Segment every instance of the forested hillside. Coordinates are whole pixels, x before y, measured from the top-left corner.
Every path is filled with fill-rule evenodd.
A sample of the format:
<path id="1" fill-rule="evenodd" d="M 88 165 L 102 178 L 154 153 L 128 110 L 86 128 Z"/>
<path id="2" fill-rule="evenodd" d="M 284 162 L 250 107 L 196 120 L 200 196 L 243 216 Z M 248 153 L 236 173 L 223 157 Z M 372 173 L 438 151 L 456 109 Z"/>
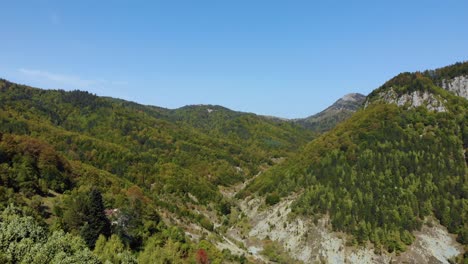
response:
<path id="1" fill-rule="evenodd" d="M 0 234 L 0 263 L 72 263 L 79 259 L 89 263 L 231 263 L 267 262 L 290 263 L 295 259 L 321 260 L 321 249 L 299 256 L 291 254 L 291 247 L 311 242 L 314 235 L 326 238 L 322 219 L 328 219 L 330 228 L 344 236 L 348 247 L 372 248 L 373 254 L 397 256 L 409 248 L 416 239 L 415 232 L 428 225 L 427 219 L 436 219 L 466 247 L 468 243 L 468 100 L 464 98 L 468 69 L 468 63 L 459 63 L 441 69 L 412 73 L 403 73 L 388 81 L 365 98 L 360 95 L 347 96 L 313 119 L 312 127 L 294 122 L 233 111 L 217 105 L 191 105 L 174 110 L 144 105 L 113 98 L 101 97 L 82 91 L 42 90 L 0 79 Z M 284 240 L 290 240 L 289 248 L 283 245 Z M 272 230 L 280 230 L 282 234 L 271 234 Z M 306 223 L 315 224 L 312 231 Z"/>
<path id="2" fill-rule="evenodd" d="M 369 95 L 366 107 L 332 130 L 309 143 L 305 150 L 257 178 L 239 197 L 257 192 L 267 195 L 267 203 L 273 197 L 282 197 L 299 191 L 300 195 L 293 206 L 293 211 L 297 214 L 316 219 L 326 214 L 330 216 L 333 229 L 351 234 L 355 243 L 364 244 L 370 240 L 378 250 L 393 251 L 404 251 L 414 238 L 412 232 L 420 229 L 426 216 L 433 215 L 451 232 L 458 234 L 458 241 L 466 245 L 468 241 L 468 182 L 468 174 L 466 153 L 468 145 L 468 100 L 451 94 L 436 85 L 439 80 L 468 74 L 468 62 L 433 71 L 400 74 Z M 412 105 L 410 100 L 400 104 L 400 98 L 415 91 L 428 94 L 424 99 L 411 96 L 418 105 Z M 396 100 L 387 96 L 390 89 L 397 94 Z M 429 107 L 435 99 L 441 108 Z"/>
<path id="3" fill-rule="evenodd" d="M 216 200 L 216 185 L 228 185 L 242 180 L 256 174 L 260 164 L 271 162 L 271 158 L 286 156 L 311 138 L 311 133 L 299 127 L 283 122 L 276 122 L 249 114 L 237 113 L 226 109 L 212 112 L 213 118 L 208 111 L 205 116 L 200 115 L 198 110 L 189 111 L 181 110 L 169 111 L 106 98 L 101 98 L 85 92 L 45 91 L 1 81 L 0 85 L 2 102 L 1 131 L 8 134 L 27 135 L 47 142 L 69 159 L 83 162 L 139 185 L 143 188 L 151 188 L 156 192 L 190 192 L 202 201 Z M 232 115 L 230 120 L 223 115 Z"/>
<path id="4" fill-rule="evenodd" d="M 92 249 L 101 234 L 124 247 L 144 255 L 144 246 L 161 247 L 160 254 L 166 250 L 176 254 L 178 259 L 187 261 L 193 258 L 198 245 L 193 246 L 181 230 L 167 225 L 161 220 L 160 213 L 171 214 L 212 230 L 214 224 L 202 214 L 192 209 L 193 205 L 208 208 L 221 215 L 229 213 L 230 203 L 219 192 L 218 185 L 227 186 L 244 181 L 258 173 L 260 167 L 272 165 L 272 159 L 288 156 L 314 136 L 308 131 L 292 124 L 274 121 L 251 114 L 241 113 L 218 107 L 211 112 L 211 106 L 202 106 L 173 110 L 141 105 L 116 99 L 99 97 L 83 91 L 71 91 L 41 90 L 0 80 L 0 166 L 1 176 L 0 206 L 3 210 L 10 203 L 32 209 L 31 214 L 40 222 L 49 223 L 51 230 L 63 230 L 83 238 L 85 243 Z M 217 259 L 230 259 L 229 255 L 224 256 L 203 239 L 202 248 Z M 110 227 L 109 218 L 116 222 Z"/>

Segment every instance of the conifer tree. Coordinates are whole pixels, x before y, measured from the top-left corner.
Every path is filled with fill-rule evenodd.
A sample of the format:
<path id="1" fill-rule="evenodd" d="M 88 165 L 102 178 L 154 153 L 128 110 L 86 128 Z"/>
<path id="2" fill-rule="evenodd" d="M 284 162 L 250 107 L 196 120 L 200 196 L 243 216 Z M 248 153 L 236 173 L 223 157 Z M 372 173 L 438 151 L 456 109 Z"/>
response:
<path id="1" fill-rule="evenodd" d="M 110 235 L 110 223 L 105 215 L 103 202 L 102 197 L 100 191 L 96 189 L 92 189 L 89 194 L 86 223 L 85 224 L 80 231 L 80 233 L 90 248 L 94 248 L 94 246 L 100 234 L 101 234 L 107 237 Z"/>

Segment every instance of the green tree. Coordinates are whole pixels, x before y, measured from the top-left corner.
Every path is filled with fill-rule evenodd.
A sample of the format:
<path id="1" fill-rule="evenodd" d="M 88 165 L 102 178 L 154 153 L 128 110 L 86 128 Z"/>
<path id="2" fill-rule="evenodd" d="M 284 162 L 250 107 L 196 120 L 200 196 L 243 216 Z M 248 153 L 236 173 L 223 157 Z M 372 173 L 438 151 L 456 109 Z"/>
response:
<path id="1" fill-rule="evenodd" d="M 64 213 L 63 220 L 64 224 L 68 231 L 73 231 L 80 234 L 86 242 L 89 248 L 93 248 L 98 238 L 101 234 L 107 237 L 110 235 L 110 223 L 105 214 L 102 196 L 99 190 L 93 188 L 89 193 L 81 192 L 74 192 L 68 197 L 66 199 L 64 203 L 66 209 Z"/>
<path id="2" fill-rule="evenodd" d="M 94 188 L 89 194 L 89 201 L 88 218 L 86 222 L 85 229 L 86 236 L 85 240 L 90 248 L 94 248 L 95 243 L 101 234 L 107 237 L 110 235 L 110 222 L 107 218 L 104 211 L 104 206 L 102 198 L 100 191 Z"/>
<path id="3" fill-rule="evenodd" d="M 37 223 L 35 219 L 30 216 L 26 216 L 23 211 L 18 208 L 13 206 L 9 206 L 2 213 L 0 217 L 0 248 L 2 263 L 31 263 L 35 264 L 82 263 L 98 264 L 100 262 L 87 247 L 83 240 L 79 237 L 64 233 L 63 231 L 56 231 L 49 236 L 47 230 Z"/>
<path id="4" fill-rule="evenodd" d="M 117 235 L 112 235 L 108 240 L 101 234 L 96 242 L 95 247 L 93 252 L 100 260 L 103 263 L 109 262 L 115 264 L 125 264 L 138 263 L 134 257 L 129 250 L 127 250 Z"/>

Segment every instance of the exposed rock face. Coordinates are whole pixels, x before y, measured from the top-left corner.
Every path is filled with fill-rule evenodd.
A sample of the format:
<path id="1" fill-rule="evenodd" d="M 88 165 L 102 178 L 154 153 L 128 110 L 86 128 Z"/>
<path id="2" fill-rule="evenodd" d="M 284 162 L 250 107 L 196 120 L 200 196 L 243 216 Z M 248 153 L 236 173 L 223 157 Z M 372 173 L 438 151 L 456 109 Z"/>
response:
<path id="1" fill-rule="evenodd" d="M 454 237 L 455 236 L 448 233 L 446 228 L 437 223 L 431 227 L 427 226 L 423 226 L 422 230 L 415 232 L 416 239 L 406 252 L 397 258 L 399 263 L 442 263 L 449 264 L 449 259 L 463 252 L 462 246 L 457 243 Z"/>
<path id="2" fill-rule="evenodd" d="M 288 252 L 290 256 L 305 263 L 389 263 L 448 263 L 449 259 L 463 252 L 463 247 L 455 241 L 455 236 L 448 233 L 447 229 L 439 224 L 437 220 L 430 219 L 432 226 L 424 225 L 421 231 L 415 232 L 415 241 L 406 251 L 398 255 L 394 253 L 376 253 L 370 243 L 367 247 L 353 246 L 347 246 L 347 238 L 344 234 L 332 232 L 328 217 L 324 216 L 314 224 L 310 219 L 298 216 L 290 217 L 291 205 L 297 197 L 293 195 L 284 199 L 277 204 L 265 210 L 260 210 L 261 199 L 255 198 L 242 204 L 243 211 L 251 220 L 251 229 L 249 233 L 249 237 L 263 240 L 267 238 L 280 243 Z"/>
<path id="3" fill-rule="evenodd" d="M 457 95 L 465 98 L 468 99 L 468 76 L 459 76 L 449 80 L 443 80 L 441 84 L 441 87 Z"/>
<path id="4" fill-rule="evenodd" d="M 425 106 L 431 111 L 440 112 L 446 112 L 447 110 L 445 106 L 446 101 L 434 94 L 427 91 L 415 91 L 398 96 L 398 94 L 391 88 L 386 91 L 382 92 L 379 96 L 382 101 L 389 103 L 394 103 L 401 107 L 416 108 L 414 107 Z M 370 103 L 366 102 L 366 106 Z"/>

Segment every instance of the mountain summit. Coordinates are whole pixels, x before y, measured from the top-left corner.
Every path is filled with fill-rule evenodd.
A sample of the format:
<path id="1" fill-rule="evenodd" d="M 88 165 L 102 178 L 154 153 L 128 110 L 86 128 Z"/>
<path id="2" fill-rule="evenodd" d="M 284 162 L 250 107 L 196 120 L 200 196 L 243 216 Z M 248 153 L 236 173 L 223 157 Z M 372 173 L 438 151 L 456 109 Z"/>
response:
<path id="1" fill-rule="evenodd" d="M 358 110 L 364 101 L 366 97 L 366 96 L 363 95 L 358 93 L 349 93 L 351 94 L 347 94 L 335 102 L 335 103 L 325 110 L 322 113 L 326 111 L 333 110 L 347 110 L 354 111 Z"/>
<path id="2" fill-rule="evenodd" d="M 335 126 L 335 125 L 351 116 L 355 112 L 362 106 L 365 100 L 366 96 L 358 93 L 350 93 L 337 100 L 336 102 L 326 109 L 317 114 L 310 116 L 306 118 L 294 120 L 299 124 L 307 128 L 317 132 L 324 132 L 329 130 Z"/>

